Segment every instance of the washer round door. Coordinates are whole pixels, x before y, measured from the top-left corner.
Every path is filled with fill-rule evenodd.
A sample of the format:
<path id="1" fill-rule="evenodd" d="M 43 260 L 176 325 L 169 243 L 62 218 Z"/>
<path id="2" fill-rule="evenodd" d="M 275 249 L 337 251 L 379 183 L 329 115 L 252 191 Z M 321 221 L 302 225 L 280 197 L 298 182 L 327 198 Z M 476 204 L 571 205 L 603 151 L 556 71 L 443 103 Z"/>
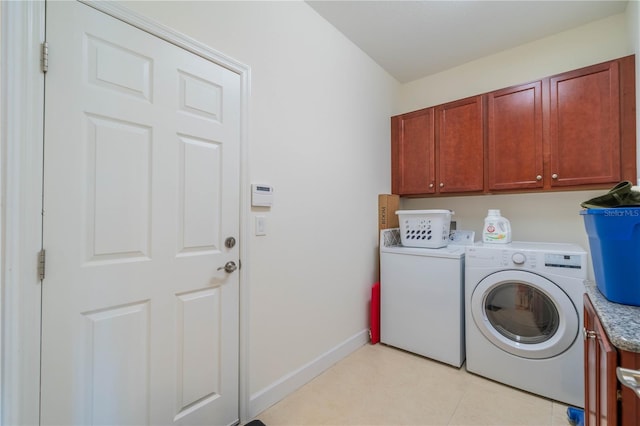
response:
<path id="1" fill-rule="evenodd" d="M 553 282 L 535 273 L 515 270 L 497 272 L 486 277 L 478 283 L 471 297 L 471 313 L 476 326 L 489 341 L 502 350 L 520 357 L 536 359 L 542 359 L 557 356 L 569 348 L 577 337 L 579 329 L 579 315 L 575 306 L 567 294 Z"/>

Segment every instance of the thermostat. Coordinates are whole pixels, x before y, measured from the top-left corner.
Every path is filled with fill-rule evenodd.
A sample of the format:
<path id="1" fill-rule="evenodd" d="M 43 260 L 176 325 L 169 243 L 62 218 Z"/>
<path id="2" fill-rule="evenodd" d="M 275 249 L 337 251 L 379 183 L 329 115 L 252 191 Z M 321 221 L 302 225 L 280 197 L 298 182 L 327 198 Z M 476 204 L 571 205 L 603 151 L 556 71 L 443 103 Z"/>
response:
<path id="1" fill-rule="evenodd" d="M 261 184 L 252 184 L 252 206 L 263 207 L 271 207 L 273 203 L 273 187 L 269 185 Z"/>

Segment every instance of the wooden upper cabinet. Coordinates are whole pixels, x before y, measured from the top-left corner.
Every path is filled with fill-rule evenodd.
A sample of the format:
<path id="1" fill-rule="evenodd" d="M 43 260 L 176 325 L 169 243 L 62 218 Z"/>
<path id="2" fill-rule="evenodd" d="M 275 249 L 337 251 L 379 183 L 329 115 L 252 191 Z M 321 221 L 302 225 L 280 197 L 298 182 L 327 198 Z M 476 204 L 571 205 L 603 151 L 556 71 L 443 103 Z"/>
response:
<path id="1" fill-rule="evenodd" d="M 436 120 L 436 182 L 437 190 L 441 193 L 456 193 L 476 191 L 482 191 L 484 187 L 484 151 L 482 95 L 441 105 L 435 108 Z"/>
<path id="2" fill-rule="evenodd" d="M 487 164 L 488 190 L 508 190 L 528 188 L 543 188 L 543 156 L 542 81 L 516 86 L 487 94 Z"/>
<path id="3" fill-rule="evenodd" d="M 392 164 L 392 190 L 393 194 L 408 195 L 427 194 L 435 192 L 434 184 L 435 178 L 434 108 L 428 108 L 414 112 L 392 117 L 391 121 L 392 139 L 392 150 L 391 154 Z"/>
<path id="4" fill-rule="evenodd" d="M 617 60 L 566 73 L 550 78 L 550 98 L 549 139 L 551 187 L 606 183 L 618 183 L 621 179 L 621 136 L 619 66 Z"/>
<path id="5" fill-rule="evenodd" d="M 483 119 L 482 96 L 462 100 L 393 117 L 391 121 L 392 131 L 392 192 L 401 195 L 412 195 L 482 191 L 484 187 L 483 169 L 484 165 Z"/>
<path id="6" fill-rule="evenodd" d="M 636 181 L 636 172 L 635 55 L 545 78 L 532 82 L 392 117 L 392 190 L 394 194 L 413 196 L 479 192 L 517 192 L 551 190 L 607 188 L 623 180 Z"/>

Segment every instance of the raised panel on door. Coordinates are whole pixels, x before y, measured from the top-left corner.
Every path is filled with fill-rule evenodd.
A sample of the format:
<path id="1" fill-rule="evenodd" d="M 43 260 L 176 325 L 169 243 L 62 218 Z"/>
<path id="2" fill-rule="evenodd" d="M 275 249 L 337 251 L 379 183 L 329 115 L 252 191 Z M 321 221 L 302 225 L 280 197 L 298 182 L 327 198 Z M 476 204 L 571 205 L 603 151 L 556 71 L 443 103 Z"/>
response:
<path id="1" fill-rule="evenodd" d="M 401 195 L 434 193 L 434 117 L 433 108 L 429 108 L 399 116 L 392 117 L 392 193 Z"/>
<path id="2" fill-rule="evenodd" d="M 122 424 L 125 418 L 128 424 L 143 425 L 150 423 L 150 356 L 150 301 L 141 302 L 100 309 L 93 312 L 83 312 L 85 332 L 81 339 L 88 344 L 86 360 L 79 360 L 78 365 L 84 365 L 86 370 L 82 376 L 84 381 L 81 385 L 85 391 L 76 401 L 83 404 L 90 414 L 85 418 L 92 424 Z"/>
<path id="3" fill-rule="evenodd" d="M 436 185 L 439 193 L 446 193 L 480 191 L 484 190 L 484 149 L 482 96 L 476 96 L 436 107 L 436 124 L 437 176 Z"/>
<path id="4" fill-rule="evenodd" d="M 563 74 L 550 78 L 550 111 L 549 132 L 551 187 L 619 182 L 621 174 L 620 143 L 620 102 L 618 62 L 612 61 Z"/>
<path id="5" fill-rule="evenodd" d="M 532 188 L 541 188 L 543 183 L 542 106 L 542 83 L 540 81 L 494 92 L 487 94 L 488 165 L 488 190 L 506 190 Z"/>

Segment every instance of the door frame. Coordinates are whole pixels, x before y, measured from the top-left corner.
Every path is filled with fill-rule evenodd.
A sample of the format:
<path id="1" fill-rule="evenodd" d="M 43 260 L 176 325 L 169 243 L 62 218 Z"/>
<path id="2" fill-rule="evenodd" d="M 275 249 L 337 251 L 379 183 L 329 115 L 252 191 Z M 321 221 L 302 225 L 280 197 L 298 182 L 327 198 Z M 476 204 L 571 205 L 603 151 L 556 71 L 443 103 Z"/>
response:
<path id="1" fill-rule="evenodd" d="M 0 6 L 0 37 L 2 57 L 0 57 L 0 178 L 1 201 L 0 212 L 0 350 L 0 425 L 16 424 L 34 425 L 39 423 L 41 309 L 41 283 L 37 274 L 38 253 L 42 247 L 42 200 L 45 78 L 40 68 L 41 44 L 45 39 L 45 0 L 30 2 L 3 2 Z M 245 265 L 249 265 L 249 214 L 250 208 L 248 138 L 249 121 L 250 68 L 191 38 L 115 3 L 85 0 L 78 1 L 230 70 L 239 75 L 241 80 L 240 179 L 240 259 Z M 247 267 L 239 269 L 240 294 L 239 411 L 240 422 L 246 422 L 249 417 L 249 272 Z M 55 62 L 52 46 L 52 67 Z"/>

